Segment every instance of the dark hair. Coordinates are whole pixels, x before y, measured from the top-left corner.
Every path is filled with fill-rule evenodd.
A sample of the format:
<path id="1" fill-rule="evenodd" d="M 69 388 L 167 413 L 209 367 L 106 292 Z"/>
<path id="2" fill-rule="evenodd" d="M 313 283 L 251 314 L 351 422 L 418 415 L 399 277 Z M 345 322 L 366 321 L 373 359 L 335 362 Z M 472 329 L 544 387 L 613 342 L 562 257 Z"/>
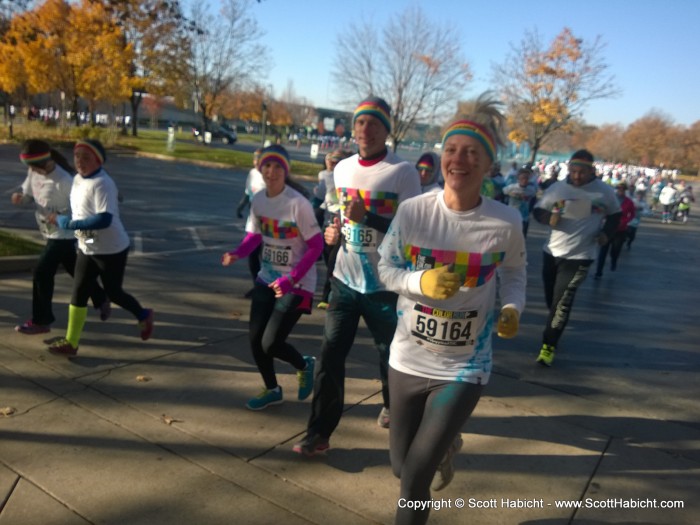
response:
<path id="1" fill-rule="evenodd" d="M 584 149 L 582 149 L 577 151 L 571 156 L 571 160 L 578 159 L 586 161 L 592 163 L 594 162 L 594 158 L 592 154 L 588 150 Z"/>
<path id="2" fill-rule="evenodd" d="M 59 152 L 51 147 L 50 154 L 51 152 L 51 159 L 58 165 L 71 175 L 74 175 L 76 170 L 64 156 Z"/>
<path id="3" fill-rule="evenodd" d="M 75 171 L 73 167 L 65 157 L 59 152 L 53 148 L 45 141 L 37 139 L 30 139 L 23 142 L 20 155 L 33 155 L 45 153 L 50 153 L 50 159 L 32 164 L 43 169 L 50 160 L 54 162 L 66 171 L 71 175 L 74 175 Z"/>
<path id="4" fill-rule="evenodd" d="M 301 194 L 308 199 L 311 195 L 309 191 L 300 183 L 292 178 L 291 175 L 288 175 L 285 181 L 285 185 L 289 186 Z"/>

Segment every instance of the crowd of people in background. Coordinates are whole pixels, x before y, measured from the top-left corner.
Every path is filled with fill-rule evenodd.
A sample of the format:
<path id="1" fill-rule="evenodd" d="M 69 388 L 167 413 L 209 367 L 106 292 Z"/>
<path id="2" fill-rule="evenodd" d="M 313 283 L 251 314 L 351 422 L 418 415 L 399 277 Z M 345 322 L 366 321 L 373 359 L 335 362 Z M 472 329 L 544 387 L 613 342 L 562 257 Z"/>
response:
<path id="1" fill-rule="evenodd" d="M 624 246 L 630 250 L 642 218 L 659 216 L 663 224 L 688 221 L 694 197 L 692 188 L 672 172 L 597 162 L 588 150 L 579 150 L 565 163 L 511 164 L 505 176 L 498 160 L 503 121 L 498 102 L 485 95 L 478 99 L 472 112 L 452 122 L 443 134 L 441 155 L 425 151 L 414 165 L 403 160 L 386 146 L 391 127 L 391 108 L 383 99 L 373 96 L 361 101 L 353 113 L 354 153 L 339 142 L 324 143 L 325 164 L 311 193 L 293 179 L 288 151 L 278 143 L 256 150 L 236 214 L 246 222 L 245 235 L 236 248 L 221 255 L 224 267 L 247 257 L 252 280 L 249 343 L 264 387 L 244 405 L 254 411 L 283 403 L 284 397 L 275 372 L 275 360 L 281 360 L 297 371 L 297 400 L 312 399 L 306 434 L 292 447 L 299 455 L 312 456 L 326 452 L 344 411 L 345 361 L 351 352 L 360 319 L 369 327 L 377 350 L 382 401 L 376 424 L 389 429 L 391 469 L 400 480 L 402 498 L 429 501 L 431 491 L 442 490 L 453 480 L 453 457 L 463 446 L 461 432 L 488 381 L 492 365 L 492 332 L 504 338 L 516 336 L 525 302 L 526 264 L 525 242 L 531 217 L 548 228 L 542 263 L 543 297 L 549 310 L 536 363 L 551 368 L 578 289 L 592 266 L 600 280 L 608 257 L 614 273 Z M 75 277 L 65 337 L 50 344 L 50 352 L 72 358 L 77 354 L 90 296 L 102 320 L 110 317 L 110 300 L 133 314 L 142 340 L 151 338 L 155 314 L 122 289 L 130 242 L 120 219 L 117 186 L 103 167 L 107 157 L 101 142 L 80 140 L 74 147 L 75 168 L 43 141 L 27 141 L 19 157 L 29 170 L 21 190 L 11 196 L 13 204 L 35 203 L 38 225 L 47 241 L 34 277 L 32 317 L 15 328 L 25 336 L 49 332 L 52 321 L 53 278 L 60 263 Z M 300 354 L 287 340 L 302 315 L 311 313 L 318 280 L 316 262 L 322 259 L 327 266 L 318 308 L 326 311 L 320 357 Z M 396 523 L 426 523 L 429 510 L 397 509 Z"/>

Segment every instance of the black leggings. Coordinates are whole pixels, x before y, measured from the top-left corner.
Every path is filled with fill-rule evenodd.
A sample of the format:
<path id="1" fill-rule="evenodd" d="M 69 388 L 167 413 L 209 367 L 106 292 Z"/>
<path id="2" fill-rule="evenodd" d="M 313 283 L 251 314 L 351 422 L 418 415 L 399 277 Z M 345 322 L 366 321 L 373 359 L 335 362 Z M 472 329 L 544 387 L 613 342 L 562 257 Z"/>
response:
<path id="1" fill-rule="evenodd" d="M 606 244 L 600 247 L 598 257 L 596 275 L 602 275 L 608 251 L 610 251 L 611 263 L 611 271 L 615 271 L 617 267 L 617 262 L 623 246 L 627 237 L 627 231 L 616 231 L 613 235 L 611 240 Z"/>
<path id="2" fill-rule="evenodd" d="M 33 288 L 32 321 L 39 325 L 48 325 L 54 322 L 55 318 L 52 309 L 52 301 L 55 283 L 55 276 L 59 266 L 63 266 L 69 275 L 73 276 L 76 264 L 76 243 L 74 239 L 48 239 L 46 245 L 39 258 L 33 277 Z M 95 282 L 90 294 L 94 308 L 99 308 L 106 299 L 105 291 Z"/>
<path id="3" fill-rule="evenodd" d="M 483 385 L 463 382 L 429 379 L 403 373 L 389 367 L 389 385 L 391 401 L 390 456 L 393 474 L 401 480 L 400 497 L 408 501 L 427 501 L 431 499 L 430 486 L 438 466 L 480 399 Z M 428 520 L 429 508 L 419 510 L 402 505 L 397 508 L 395 524 L 423 524 Z"/>
<path id="4" fill-rule="evenodd" d="M 556 258 L 550 254 L 544 252 L 543 263 L 543 277 L 546 303 L 549 309 L 549 313 L 546 326 L 543 332 L 543 344 L 556 346 L 568 322 L 577 289 L 586 277 L 592 260 L 583 260 Z"/>
<path id="5" fill-rule="evenodd" d="M 267 389 L 273 389 L 277 387 L 277 382 L 274 367 L 274 357 L 288 363 L 298 370 L 303 370 L 306 365 L 304 358 L 292 345 L 286 342 L 288 336 L 304 311 L 299 308 L 303 299 L 300 295 L 289 293 L 278 299 L 272 289 L 265 285 L 256 282 L 253 292 L 250 314 L 249 335 L 253 356 Z"/>
<path id="6" fill-rule="evenodd" d="M 87 306 L 87 301 L 96 283 L 99 275 L 105 291 L 110 300 L 132 314 L 138 320 L 143 319 L 143 309 L 137 300 L 122 289 L 123 281 L 129 248 L 121 252 L 114 254 L 102 254 L 86 255 L 79 249 L 75 269 L 74 284 L 71 302 L 72 306 L 83 307 Z"/>

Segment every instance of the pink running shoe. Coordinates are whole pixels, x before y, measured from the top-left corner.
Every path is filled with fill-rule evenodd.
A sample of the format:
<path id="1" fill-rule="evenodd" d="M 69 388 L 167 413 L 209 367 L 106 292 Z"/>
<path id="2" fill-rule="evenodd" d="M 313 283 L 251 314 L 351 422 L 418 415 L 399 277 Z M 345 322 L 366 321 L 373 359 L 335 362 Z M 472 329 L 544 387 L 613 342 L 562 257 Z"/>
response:
<path id="1" fill-rule="evenodd" d="M 141 339 L 145 341 L 151 337 L 153 331 L 154 325 L 154 311 L 151 309 L 146 309 L 148 315 L 141 321 L 139 321 L 138 326 L 139 326 Z"/>
<path id="2" fill-rule="evenodd" d="M 27 335 L 34 335 L 46 333 L 50 332 L 50 325 L 43 325 L 35 324 L 32 320 L 28 320 L 22 324 L 15 326 L 15 331 Z"/>

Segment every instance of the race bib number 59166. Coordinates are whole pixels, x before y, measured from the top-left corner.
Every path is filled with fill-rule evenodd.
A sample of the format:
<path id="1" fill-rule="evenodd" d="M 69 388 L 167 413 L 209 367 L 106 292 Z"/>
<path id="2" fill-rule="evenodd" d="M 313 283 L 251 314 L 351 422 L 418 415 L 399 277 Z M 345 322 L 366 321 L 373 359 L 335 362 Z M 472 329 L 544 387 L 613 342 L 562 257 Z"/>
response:
<path id="1" fill-rule="evenodd" d="M 289 267 L 291 262 L 292 252 L 291 246 L 279 246 L 266 244 L 263 246 L 262 257 L 263 261 L 270 264 L 275 268 L 285 272 Z"/>
<path id="2" fill-rule="evenodd" d="M 417 303 L 412 311 L 411 320 L 411 332 L 417 344 L 435 353 L 455 355 L 469 354 L 473 351 L 474 343 L 473 329 L 478 319 L 478 314 L 477 310 L 461 311 L 442 310 Z"/>

